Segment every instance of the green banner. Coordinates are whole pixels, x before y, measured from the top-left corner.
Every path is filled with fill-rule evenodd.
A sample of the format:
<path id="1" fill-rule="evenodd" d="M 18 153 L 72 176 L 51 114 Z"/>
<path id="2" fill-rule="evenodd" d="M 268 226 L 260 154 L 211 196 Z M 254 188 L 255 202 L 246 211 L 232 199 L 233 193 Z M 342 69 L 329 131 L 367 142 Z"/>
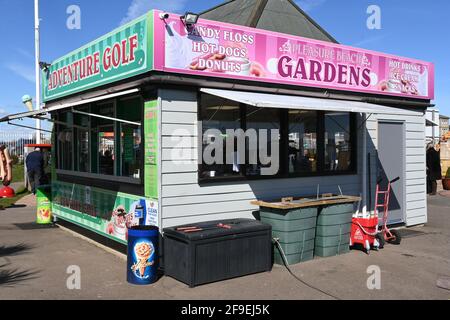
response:
<path id="1" fill-rule="evenodd" d="M 131 22 L 53 62 L 49 68 L 43 72 L 43 98 L 44 102 L 128 78 L 144 73 L 152 69 L 153 63 L 153 12 L 147 14 Z"/>
<path id="2" fill-rule="evenodd" d="M 128 237 L 128 228 L 139 225 L 142 218 L 145 225 L 158 225 L 158 200 L 148 199 L 133 195 L 120 193 L 91 187 L 54 181 L 52 185 L 52 211 L 55 216 L 73 223 L 114 240 L 123 243 L 127 243 Z"/>
<path id="3" fill-rule="evenodd" d="M 145 176 L 144 180 L 145 186 L 145 196 L 158 199 L 158 186 L 159 182 L 158 175 L 158 164 L 159 154 L 158 149 L 159 145 L 158 140 L 159 136 L 158 123 L 158 100 L 146 102 L 144 108 L 144 125 L 145 145 L 145 149 L 144 153 L 145 157 L 144 163 L 145 167 Z"/>

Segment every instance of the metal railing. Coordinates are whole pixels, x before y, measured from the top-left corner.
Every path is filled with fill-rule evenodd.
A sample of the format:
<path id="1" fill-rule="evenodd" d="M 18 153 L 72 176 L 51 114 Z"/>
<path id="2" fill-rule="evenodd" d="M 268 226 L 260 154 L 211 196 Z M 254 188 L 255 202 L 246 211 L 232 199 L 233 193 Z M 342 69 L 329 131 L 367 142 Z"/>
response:
<path id="1" fill-rule="evenodd" d="M 13 156 L 18 156 L 19 161 L 23 161 L 25 150 L 25 145 L 30 144 L 36 144 L 36 133 L 28 131 L 0 131 L 0 145 L 6 145 L 12 157 Z M 51 144 L 51 138 L 50 134 L 41 133 L 41 144 Z"/>

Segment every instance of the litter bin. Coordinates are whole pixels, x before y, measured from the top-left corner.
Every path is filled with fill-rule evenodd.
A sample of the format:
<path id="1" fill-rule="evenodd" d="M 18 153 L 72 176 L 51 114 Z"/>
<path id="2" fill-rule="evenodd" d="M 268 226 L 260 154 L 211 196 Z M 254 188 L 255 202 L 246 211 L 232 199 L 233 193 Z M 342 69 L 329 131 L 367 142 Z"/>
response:
<path id="1" fill-rule="evenodd" d="M 346 204 L 341 204 L 325 206 L 321 207 L 318 218 L 315 245 L 315 255 L 321 257 L 327 257 L 339 255 L 347 253 L 350 251 L 350 236 L 352 224 L 352 219 L 354 212 L 354 203 L 348 203 Z"/>
<path id="2" fill-rule="evenodd" d="M 52 223 L 52 218 L 51 195 L 51 185 L 43 185 L 38 187 L 36 191 L 37 205 L 37 218 L 36 222 L 43 225 Z"/>
<path id="3" fill-rule="evenodd" d="M 157 281 L 158 276 L 157 272 L 158 268 L 158 260 L 159 228 L 151 226 L 136 226 L 128 230 L 127 270 L 127 281 L 132 284 L 137 285 L 148 285 Z"/>
<path id="4" fill-rule="evenodd" d="M 279 239 L 282 248 L 286 256 L 287 262 L 291 265 L 314 259 L 314 241 L 316 230 L 316 226 L 318 211 L 317 207 L 282 209 L 269 208 L 267 207 L 260 207 L 260 215 L 261 221 L 272 226 L 273 233 L 273 237 Z M 276 264 L 283 265 L 283 259 L 277 248 L 274 249 L 274 261 Z"/>

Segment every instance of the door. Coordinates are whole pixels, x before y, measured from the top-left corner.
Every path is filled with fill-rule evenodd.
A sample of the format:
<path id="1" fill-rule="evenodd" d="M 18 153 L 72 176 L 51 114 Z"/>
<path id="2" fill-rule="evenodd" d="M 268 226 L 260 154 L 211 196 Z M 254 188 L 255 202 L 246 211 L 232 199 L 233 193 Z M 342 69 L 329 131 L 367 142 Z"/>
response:
<path id="1" fill-rule="evenodd" d="M 397 224 L 405 222 L 405 213 L 406 211 L 404 199 L 405 195 L 405 187 L 406 183 L 404 180 L 405 165 L 406 161 L 405 156 L 405 144 L 404 123 L 398 122 L 379 121 L 378 128 L 378 153 L 379 159 L 378 174 L 383 180 L 380 187 L 385 191 L 387 188 L 387 181 L 400 177 L 400 181 L 393 184 L 389 209 L 389 213 L 388 224 Z"/>

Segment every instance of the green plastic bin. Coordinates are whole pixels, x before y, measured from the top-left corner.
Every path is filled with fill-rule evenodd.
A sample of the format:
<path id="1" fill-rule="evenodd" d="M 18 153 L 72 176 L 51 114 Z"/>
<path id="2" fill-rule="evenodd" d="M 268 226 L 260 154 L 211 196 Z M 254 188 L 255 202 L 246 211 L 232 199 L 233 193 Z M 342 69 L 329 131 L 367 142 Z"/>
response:
<path id="1" fill-rule="evenodd" d="M 354 212 L 354 206 L 353 202 L 348 204 L 340 204 L 321 207 L 318 215 L 315 244 L 315 255 L 319 257 L 329 257 L 344 254 L 350 252 L 350 242 L 352 219 Z"/>
<path id="2" fill-rule="evenodd" d="M 52 223 L 52 208 L 51 201 L 52 197 L 51 192 L 51 185 L 43 185 L 38 187 L 36 191 L 37 207 L 37 218 L 36 223 L 43 225 Z"/>
<path id="3" fill-rule="evenodd" d="M 279 238 L 281 246 L 286 256 L 287 260 L 290 265 L 296 264 L 314 259 L 314 251 L 318 208 L 314 207 L 286 210 L 261 207 L 260 212 L 260 217 L 262 222 L 271 225 L 274 238 Z M 274 248 L 274 261 L 276 264 L 283 265 L 283 259 L 277 247 Z"/>

